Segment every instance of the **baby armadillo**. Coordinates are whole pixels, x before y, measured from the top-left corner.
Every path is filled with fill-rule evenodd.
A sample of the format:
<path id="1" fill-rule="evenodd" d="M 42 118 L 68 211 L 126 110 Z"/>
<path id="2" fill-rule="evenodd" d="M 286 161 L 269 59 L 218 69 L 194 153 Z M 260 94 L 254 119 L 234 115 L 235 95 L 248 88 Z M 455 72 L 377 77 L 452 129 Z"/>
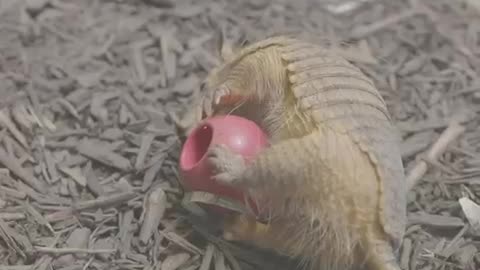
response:
<path id="1" fill-rule="evenodd" d="M 246 164 L 243 159 L 222 146 L 212 147 L 208 157 L 216 169 L 215 180 L 242 188 L 258 202 L 269 218 L 266 224 L 257 222 L 255 218 L 246 214 L 235 215 L 225 223 L 224 237 L 230 240 L 247 241 L 260 247 L 275 250 L 281 254 L 297 258 L 307 269 L 336 270 L 356 269 L 385 270 L 398 269 L 397 254 L 406 227 L 406 186 L 404 182 L 404 170 L 399 149 L 399 137 L 393 125 L 384 101 L 373 83 L 357 67 L 325 48 L 314 43 L 286 36 L 276 36 L 251 44 L 233 54 L 209 74 L 203 84 L 203 110 L 208 117 L 213 114 L 230 113 L 246 117 L 257 122 L 270 136 L 270 144 L 250 163 Z"/>

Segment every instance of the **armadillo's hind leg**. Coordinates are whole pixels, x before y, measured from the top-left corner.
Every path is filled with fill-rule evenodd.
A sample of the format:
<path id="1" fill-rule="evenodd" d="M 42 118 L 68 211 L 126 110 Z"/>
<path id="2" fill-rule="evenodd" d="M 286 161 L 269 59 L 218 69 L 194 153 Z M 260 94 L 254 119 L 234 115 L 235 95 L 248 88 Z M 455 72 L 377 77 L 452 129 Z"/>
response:
<path id="1" fill-rule="evenodd" d="M 367 260 L 367 264 L 369 265 L 368 270 L 401 270 L 397 260 L 397 257 L 394 252 L 391 246 L 387 241 L 381 240 L 371 240 L 369 246 L 369 252 Z"/>

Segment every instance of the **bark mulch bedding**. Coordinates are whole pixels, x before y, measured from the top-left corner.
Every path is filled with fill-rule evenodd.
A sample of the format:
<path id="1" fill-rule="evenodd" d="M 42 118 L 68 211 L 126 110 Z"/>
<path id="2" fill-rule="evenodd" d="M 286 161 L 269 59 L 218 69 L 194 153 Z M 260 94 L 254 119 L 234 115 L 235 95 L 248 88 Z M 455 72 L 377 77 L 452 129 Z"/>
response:
<path id="1" fill-rule="evenodd" d="M 182 190 L 178 182 L 177 160 L 181 143 L 177 134 L 173 115 L 181 114 L 191 105 L 201 80 L 219 60 L 215 47 L 215 33 L 222 28 L 227 39 L 235 44 L 247 43 L 277 32 L 292 32 L 330 39 L 343 55 L 353 61 L 375 80 L 402 135 L 402 155 L 410 188 L 408 203 L 408 229 L 400 254 L 402 269 L 480 269 L 480 12 L 480 6 L 476 0 L 388 0 L 326 1 L 248 0 L 244 1 L 198 0 L 0 0 L 0 270 L 55 269 L 160 269 L 164 270 L 225 269 L 290 269 L 288 261 L 266 252 L 222 241 L 209 231 L 204 220 L 194 219 L 180 204 Z M 354 49 L 339 47 L 345 43 L 350 44 Z"/>

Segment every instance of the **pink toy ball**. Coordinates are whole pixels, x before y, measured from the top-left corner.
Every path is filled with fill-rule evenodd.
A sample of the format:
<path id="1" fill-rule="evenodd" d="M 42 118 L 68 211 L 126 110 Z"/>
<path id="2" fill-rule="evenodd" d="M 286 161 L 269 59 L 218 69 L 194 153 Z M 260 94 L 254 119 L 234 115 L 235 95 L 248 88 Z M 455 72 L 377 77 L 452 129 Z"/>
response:
<path id="1" fill-rule="evenodd" d="M 267 136 L 261 128 L 252 121 L 241 117 L 232 115 L 224 116 L 222 115 L 209 118 L 203 121 L 190 133 L 183 146 L 180 156 L 180 163 L 181 183 L 187 190 L 194 191 L 202 191 L 207 192 L 232 199 L 244 203 L 244 195 L 242 191 L 229 186 L 223 185 L 212 179 L 212 167 L 208 162 L 207 153 L 211 146 L 218 144 L 222 144 L 244 157 L 247 163 L 253 159 L 262 148 L 266 147 L 268 140 Z M 217 213 L 224 214 L 230 211 L 226 209 L 209 205 L 209 208 Z M 256 207 L 252 201 L 250 204 L 255 212 Z"/>

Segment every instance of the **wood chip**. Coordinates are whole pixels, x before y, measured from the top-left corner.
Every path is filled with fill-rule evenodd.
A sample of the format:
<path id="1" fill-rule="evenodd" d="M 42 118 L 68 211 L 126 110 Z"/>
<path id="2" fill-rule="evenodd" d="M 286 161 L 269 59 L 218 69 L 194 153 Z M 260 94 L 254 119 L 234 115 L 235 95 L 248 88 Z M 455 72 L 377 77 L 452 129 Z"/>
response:
<path id="1" fill-rule="evenodd" d="M 105 196 L 103 196 L 93 200 L 82 201 L 75 204 L 74 207 L 77 211 L 84 210 L 92 208 L 101 208 L 110 207 L 114 205 L 121 204 L 122 204 L 134 198 L 135 198 L 136 194 L 132 192 L 126 192 L 124 193 L 116 194 Z"/>
<path id="2" fill-rule="evenodd" d="M 123 171 L 127 171 L 131 170 L 131 165 L 129 160 L 118 154 L 113 152 L 109 149 L 103 146 L 98 143 L 94 143 L 89 141 L 83 141 L 76 149 L 83 155 L 90 158 L 109 166 L 117 168 Z"/>
<path id="3" fill-rule="evenodd" d="M 167 79 L 170 81 L 176 78 L 176 54 L 174 54 L 171 50 L 171 40 L 173 36 L 172 30 L 164 30 L 160 36 L 160 43 L 163 63 L 166 73 Z"/>
<path id="4" fill-rule="evenodd" d="M 147 243 L 153 233 L 158 227 L 166 209 L 167 205 L 167 200 L 165 192 L 161 188 L 157 188 L 151 192 L 146 201 L 144 205 L 143 220 L 142 226 L 140 230 L 139 239 L 142 243 Z"/>
<path id="5" fill-rule="evenodd" d="M 191 256 L 187 253 L 179 253 L 177 254 L 171 255 L 166 258 L 162 263 L 161 268 L 161 270 L 176 270 L 186 262 L 190 257 Z"/>
<path id="6" fill-rule="evenodd" d="M 41 253 L 52 254 L 56 255 L 69 254 L 93 254 L 93 255 L 97 254 L 108 253 L 112 253 L 116 251 L 115 249 L 97 249 L 99 250 L 89 249 L 69 248 L 53 248 L 39 247 L 35 247 L 35 251 Z"/>
<path id="7" fill-rule="evenodd" d="M 59 170 L 68 176 L 72 179 L 79 185 L 83 187 L 85 187 L 87 183 L 87 179 L 86 178 L 79 167 L 71 168 L 70 168 L 59 166 Z"/>
<path id="8" fill-rule="evenodd" d="M 164 236 L 174 243 L 180 246 L 188 251 L 201 255 L 205 252 L 204 251 L 200 249 L 193 244 L 188 241 L 184 238 L 177 234 L 173 232 L 168 232 L 166 233 L 162 233 Z"/>
<path id="9" fill-rule="evenodd" d="M 102 186 L 99 182 L 98 179 L 94 173 L 92 169 L 92 163 L 88 162 L 84 170 L 86 172 L 86 176 L 87 186 L 94 195 L 98 196 L 105 195 L 105 193 Z"/>
<path id="10" fill-rule="evenodd" d="M 464 213 L 473 229 L 479 231 L 480 233 L 480 205 L 477 204 L 468 198 L 467 197 L 464 197 L 460 198 L 458 202 L 459 202 Z"/>
<path id="11" fill-rule="evenodd" d="M 87 248 L 89 240 L 91 233 L 90 229 L 86 228 L 79 228 L 72 231 L 72 232 L 67 239 L 65 243 L 66 244 L 66 248 L 72 250 L 76 249 L 80 250 L 84 250 Z M 81 258 L 84 254 L 78 252 L 74 252 L 77 254 L 67 254 L 60 256 L 57 260 L 57 264 L 64 266 L 75 264 L 75 260 Z M 37 251 L 41 250 L 45 251 L 48 249 L 43 249 L 36 247 Z M 66 253 L 64 249 L 62 253 Z M 58 252 L 62 249 L 58 249 L 57 252 Z"/>
<path id="12" fill-rule="evenodd" d="M 54 230 L 48 221 L 48 220 L 45 219 L 43 215 L 36 210 L 31 204 L 27 203 L 25 203 L 24 206 L 26 210 L 35 220 L 38 224 L 46 226 L 52 234 L 56 234 Z"/>
<path id="13" fill-rule="evenodd" d="M 431 162 L 435 162 L 439 156 L 444 152 L 450 143 L 458 138 L 465 131 L 465 127 L 459 125 L 456 121 L 452 121 L 448 128 L 443 132 L 437 140 L 431 147 L 428 152 L 426 158 Z M 427 172 L 428 166 L 426 162 L 422 160 L 410 171 L 406 178 L 408 189 L 411 189 L 421 178 Z"/>
<path id="14" fill-rule="evenodd" d="M 402 21 L 407 20 L 416 15 L 419 14 L 419 11 L 415 9 L 408 9 L 397 14 L 390 16 L 383 20 L 373 23 L 369 25 L 365 25 L 359 26 L 353 30 L 352 29 L 351 37 L 356 39 L 360 39 L 372 34 L 378 31 L 383 30 L 390 26 L 398 23 Z"/>
<path id="15" fill-rule="evenodd" d="M 214 257 L 214 263 L 215 269 L 224 270 L 228 269 L 227 268 L 225 261 L 225 259 L 224 255 L 220 250 L 216 249 L 215 248 Z"/>
<path id="16" fill-rule="evenodd" d="M 10 119 L 6 113 L 5 111 L 0 111 L 0 124 L 6 127 L 12 134 L 15 138 L 23 147 L 28 148 L 27 140 L 23 133 L 21 133 L 15 125 Z"/>
<path id="17" fill-rule="evenodd" d="M 157 173 L 160 172 L 163 166 L 163 162 L 165 157 L 166 159 L 166 155 L 164 152 L 162 155 L 163 159 L 159 160 L 155 164 L 151 166 L 145 171 L 142 186 L 142 191 L 146 191 L 152 184 Z"/>
<path id="18" fill-rule="evenodd" d="M 46 193 L 46 189 L 45 184 L 36 179 L 33 174 L 24 168 L 17 162 L 16 158 L 9 155 L 0 147 L 0 162 L 6 167 L 14 174 L 37 191 L 41 193 Z"/>
<path id="19" fill-rule="evenodd" d="M 421 213 L 423 214 L 417 213 L 410 213 L 408 216 L 409 223 L 414 224 L 419 224 L 433 227 L 438 228 L 447 229 L 451 229 L 460 228 L 464 226 L 464 222 L 460 218 L 448 216 L 435 215 L 431 214 Z"/>
<path id="20" fill-rule="evenodd" d="M 5 244 L 6 242 L 7 247 L 16 253 L 22 258 L 26 258 L 25 252 L 31 251 L 33 247 L 27 237 L 18 233 L 14 230 L 6 223 L 0 218 L 0 238 Z"/>
<path id="21" fill-rule="evenodd" d="M 17 191 L 17 190 L 6 187 L 0 185 L 0 194 L 1 194 L 3 198 L 11 197 L 13 198 L 22 200 L 26 198 L 26 193 L 21 191 Z"/>
<path id="22" fill-rule="evenodd" d="M 476 246 L 472 244 L 470 244 L 465 246 L 458 249 L 455 255 L 455 256 L 462 266 L 466 269 L 469 269 L 466 267 L 469 267 L 474 270 L 474 259 L 477 254 L 478 254 L 478 250 Z"/>
<path id="23" fill-rule="evenodd" d="M 204 254 L 201 265 L 199 269 L 200 270 L 206 270 L 210 269 L 210 267 L 215 249 L 215 247 L 210 243 L 209 243 L 206 248 L 205 254 Z"/>
<path id="24" fill-rule="evenodd" d="M 151 145 L 156 135 L 152 134 L 147 134 L 142 137 L 142 141 L 140 149 L 139 149 L 135 165 L 135 169 L 139 171 L 143 168 L 145 160 Z"/>
<path id="25" fill-rule="evenodd" d="M 24 213 L 4 213 L 0 212 L 0 219 L 4 220 L 5 221 L 16 221 L 25 219 L 26 217 Z"/>

